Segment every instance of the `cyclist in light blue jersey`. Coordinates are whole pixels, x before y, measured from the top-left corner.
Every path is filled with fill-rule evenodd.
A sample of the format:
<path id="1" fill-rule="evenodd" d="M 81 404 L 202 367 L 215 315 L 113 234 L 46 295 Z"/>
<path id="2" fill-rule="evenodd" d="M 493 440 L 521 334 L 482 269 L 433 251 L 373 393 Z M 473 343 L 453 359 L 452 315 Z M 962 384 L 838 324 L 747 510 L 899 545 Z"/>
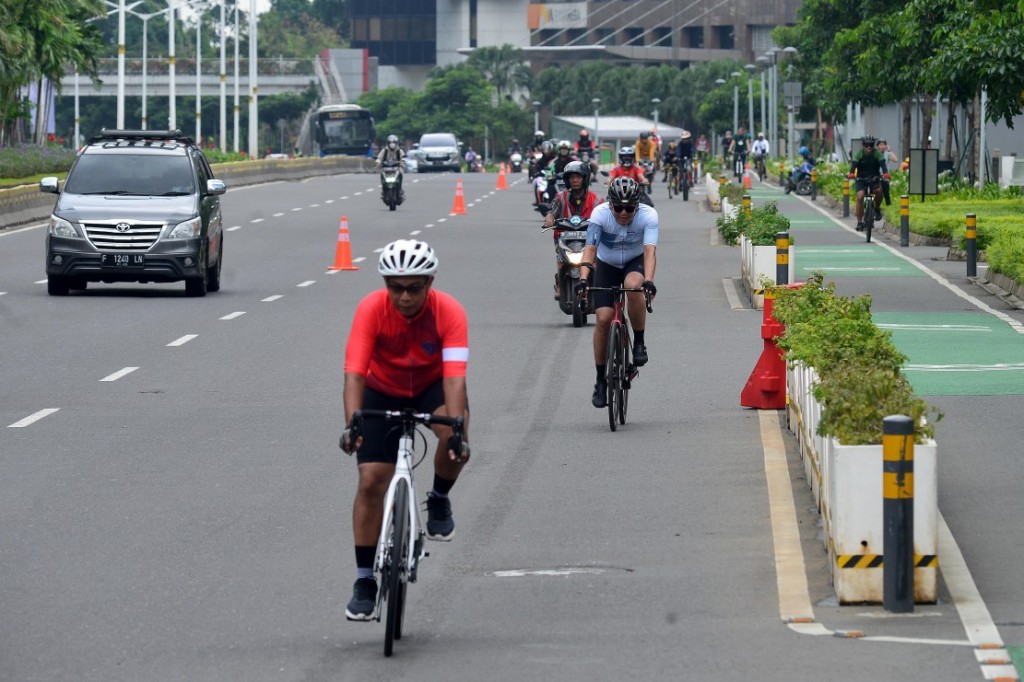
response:
<path id="1" fill-rule="evenodd" d="M 582 297 L 588 296 L 588 279 L 591 270 L 595 270 L 593 286 L 598 287 L 621 286 L 627 288 L 645 288 L 652 299 L 657 294 L 654 282 L 659 221 L 655 208 L 640 203 L 642 189 L 636 181 L 628 177 L 614 178 L 608 188 L 607 201 L 594 208 L 591 214 L 581 273 L 577 294 Z M 594 407 L 602 408 L 607 406 L 607 387 L 605 375 L 608 329 L 613 316 L 613 300 L 610 291 L 594 291 L 596 322 L 593 340 L 597 378 L 592 399 Z M 646 307 L 643 295 L 639 292 L 627 293 L 627 313 L 634 331 L 633 364 L 638 367 L 647 363 L 648 355 L 645 340 Z"/>

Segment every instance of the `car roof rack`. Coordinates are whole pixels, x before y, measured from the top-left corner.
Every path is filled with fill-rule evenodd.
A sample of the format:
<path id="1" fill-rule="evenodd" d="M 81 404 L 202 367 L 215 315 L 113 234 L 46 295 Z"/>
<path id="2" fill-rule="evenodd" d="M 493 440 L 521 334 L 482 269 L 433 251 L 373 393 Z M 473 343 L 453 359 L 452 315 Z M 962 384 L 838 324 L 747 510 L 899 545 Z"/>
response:
<path id="1" fill-rule="evenodd" d="M 130 130 L 110 129 L 102 128 L 100 134 L 90 137 L 89 144 L 103 141 L 118 140 L 140 140 L 163 141 L 175 141 L 194 144 L 191 138 L 184 135 L 180 129 L 168 130 Z"/>

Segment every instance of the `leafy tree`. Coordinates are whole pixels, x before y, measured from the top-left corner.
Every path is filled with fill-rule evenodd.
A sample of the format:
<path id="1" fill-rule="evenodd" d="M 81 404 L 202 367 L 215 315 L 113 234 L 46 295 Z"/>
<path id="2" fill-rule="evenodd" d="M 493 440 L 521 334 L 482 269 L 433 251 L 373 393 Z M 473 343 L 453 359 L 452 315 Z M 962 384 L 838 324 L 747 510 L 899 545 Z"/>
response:
<path id="1" fill-rule="evenodd" d="M 340 44 L 341 38 L 333 28 L 323 24 L 311 14 L 300 14 L 290 18 L 286 13 L 267 12 L 259 18 L 259 31 L 258 50 L 261 56 L 280 56 L 290 58 L 312 58 L 319 54 L 321 50 L 336 47 Z M 291 0 L 304 4 L 304 0 Z"/>
<path id="2" fill-rule="evenodd" d="M 495 88 L 498 98 L 508 96 L 517 89 L 529 89 L 532 78 L 532 74 L 526 62 L 524 51 L 508 43 L 500 46 L 487 46 L 476 49 L 467 60 L 467 64 L 477 69 Z"/>

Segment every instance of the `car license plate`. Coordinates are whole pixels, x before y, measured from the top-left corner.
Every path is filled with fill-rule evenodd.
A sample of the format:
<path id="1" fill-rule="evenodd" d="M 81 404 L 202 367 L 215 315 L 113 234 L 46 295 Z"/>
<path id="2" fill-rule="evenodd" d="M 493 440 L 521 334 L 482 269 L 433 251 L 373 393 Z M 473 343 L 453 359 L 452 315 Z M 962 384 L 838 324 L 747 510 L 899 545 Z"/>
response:
<path id="1" fill-rule="evenodd" d="M 144 254 L 133 254 L 135 253 L 125 254 L 114 253 L 112 254 L 105 253 L 101 255 L 101 266 L 108 267 L 140 268 L 145 266 L 145 258 Z"/>

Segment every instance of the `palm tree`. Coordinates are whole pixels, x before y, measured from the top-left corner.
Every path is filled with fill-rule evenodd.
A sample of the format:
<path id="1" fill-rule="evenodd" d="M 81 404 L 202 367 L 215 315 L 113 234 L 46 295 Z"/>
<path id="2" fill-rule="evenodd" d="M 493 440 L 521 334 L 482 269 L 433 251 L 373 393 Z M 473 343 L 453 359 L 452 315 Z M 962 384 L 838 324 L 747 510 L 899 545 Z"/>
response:
<path id="1" fill-rule="evenodd" d="M 522 50 L 510 44 L 505 44 L 501 46 L 489 46 L 478 48 L 468 58 L 467 63 L 477 69 L 495 87 L 498 98 L 511 94 L 516 89 L 528 89 L 531 83 L 532 75 Z"/>

